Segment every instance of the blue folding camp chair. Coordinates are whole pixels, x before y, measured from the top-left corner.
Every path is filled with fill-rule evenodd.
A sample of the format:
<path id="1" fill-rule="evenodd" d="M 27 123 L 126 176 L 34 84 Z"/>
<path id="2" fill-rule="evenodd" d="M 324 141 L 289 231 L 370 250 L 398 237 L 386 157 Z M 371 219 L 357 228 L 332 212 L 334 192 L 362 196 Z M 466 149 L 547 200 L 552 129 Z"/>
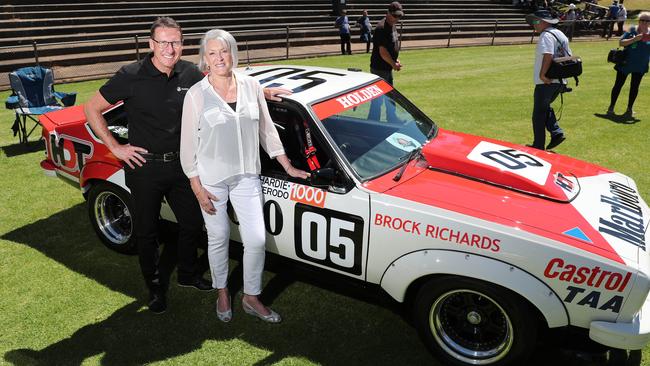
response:
<path id="1" fill-rule="evenodd" d="M 15 110 L 15 120 L 12 128 L 15 137 L 17 134 L 21 143 L 27 143 L 27 139 L 39 124 L 38 116 L 45 113 L 63 108 L 57 101 L 58 98 L 64 106 L 69 106 L 74 105 L 76 98 L 76 93 L 54 92 L 54 79 L 52 70 L 39 66 L 21 68 L 9 74 L 9 78 L 12 91 L 12 95 L 8 97 L 5 103 L 6 108 Z M 28 119 L 36 124 L 27 132 L 27 123 Z"/>

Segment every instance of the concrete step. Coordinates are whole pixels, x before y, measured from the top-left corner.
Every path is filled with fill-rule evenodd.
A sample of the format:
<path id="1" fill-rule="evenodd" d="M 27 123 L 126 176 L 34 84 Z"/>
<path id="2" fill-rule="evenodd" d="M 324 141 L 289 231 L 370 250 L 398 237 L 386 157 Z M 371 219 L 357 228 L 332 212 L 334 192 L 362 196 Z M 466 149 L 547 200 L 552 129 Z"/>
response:
<path id="1" fill-rule="evenodd" d="M 30 46 L 35 41 L 39 44 L 63 42 L 95 40 L 117 38 L 128 38 L 132 41 L 137 34 L 140 37 L 149 37 L 149 32 L 147 26 L 150 23 L 139 23 L 139 27 L 131 30 L 127 29 L 121 29 L 118 31 L 108 31 L 104 28 L 99 28 L 103 31 L 93 32 L 82 32 L 66 34 L 47 34 L 0 38 L 0 48 L 5 47 L 11 47 Z M 326 20 L 324 21 L 318 21 L 280 24 L 274 23 L 257 23 L 255 28 L 260 30 L 267 29 L 285 29 L 287 25 L 292 29 L 306 27 L 317 27 L 330 28 L 331 22 Z M 250 29 L 249 25 L 236 22 L 227 22 L 225 21 L 220 23 L 220 27 L 229 31 L 234 32 Z M 518 16 L 513 17 L 493 18 L 482 18 L 472 19 L 472 21 L 479 22 L 491 22 L 498 21 L 502 23 L 515 22 L 521 23 L 524 21 Z M 203 25 L 198 27 L 188 26 L 184 26 L 184 31 L 185 35 L 197 33 L 203 33 L 213 27 Z M 450 21 L 464 21 L 462 15 L 454 18 L 445 18 L 436 20 L 442 23 L 447 23 Z M 425 20 L 404 21 L 405 26 L 412 24 L 418 24 Z M 358 30 L 358 27 L 352 27 L 353 31 Z M 336 32 L 335 28 L 331 27 L 331 31 Z M 431 22 L 431 20 L 426 20 L 426 22 Z M 225 23 L 235 23 L 233 25 Z"/>
<path id="2" fill-rule="evenodd" d="M 13 11 L 0 13 L 1 19 L 12 20 L 17 22 L 38 19 L 71 19 L 104 16 L 108 17 L 160 15 L 162 13 L 188 13 L 195 12 L 199 9 L 203 12 L 231 12 L 235 11 L 253 13 L 264 11 L 273 11 L 278 12 L 304 10 L 327 13 L 332 9 L 330 4 L 315 4 L 311 3 L 305 4 L 276 4 L 266 5 L 244 4 L 235 8 L 231 5 L 210 3 L 199 7 L 195 6 L 164 6 L 143 8 L 121 7 L 117 9 L 110 7 L 105 8 L 63 9 L 59 8 L 34 11 Z M 408 16 L 414 16 L 421 12 L 432 11 L 438 12 L 450 9 L 464 9 L 468 10 L 479 9 L 512 9 L 512 6 L 505 4 L 479 3 L 445 3 L 431 4 L 415 4 L 408 7 Z M 382 17 L 385 13 L 385 5 L 373 5 L 369 7 L 353 4 L 347 7 L 348 15 L 355 14 L 360 14 L 361 10 L 367 9 L 372 16 Z"/>
<path id="3" fill-rule="evenodd" d="M 117 20 L 125 22 L 151 21 L 154 16 L 163 15 L 172 17 L 181 23 L 186 20 L 211 18 L 222 20 L 232 20 L 237 19 L 244 22 L 262 18 L 273 17 L 298 18 L 307 17 L 329 17 L 328 9 L 308 9 L 274 10 L 252 10 L 242 9 L 223 11 L 212 9 L 184 9 L 184 11 L 176 11 L 176 9 L 162 9 L 151 14 L 141 13 L 111 12 L 110 14 L 89 11 L 82 16 L 75 16 L 71 14 L 57 17 L 56 14 L 40 14 L 42 18 L 26 18 L 0 19 L 0 27 L 4 29 L 17 28 L 30 28 L 46 26 L 50 27 L 59 26 L 101 24 L 113 23 Z M 476 8 L 447 7 L 432 9 L 421 9 L 417 12 L 413 11 L 409 12 L 410 16 L 404 19 L 426 19 L 433 15 L 456 14 L 462 13 L 469 19 L 476 15 L 491 14 L 502 16 L 506 14 L 511 15 L 523 15 L 518 9 L 486 7 Z M 377 12 L 377 14 L 370 14 L 371 21 L 376 22 L 383 18 L 383 13 Z M 352 21 L 357 16 L 350 15 Z"/>
<path id="4" fill-rule="evenodd" d="M 76 45 L 71 53 L 69 45 L 63 44 L 40 47 L 38 53 L 40 62 L 60 66 L 80 65 L 85 63 L 102 62 L 114 62 L 135 59 L 136 51 L 135 42 L 128 40 L 121 42 L 86 42 Z M 247 43 L 249 50 L 286 47 L 286 34 L 281 32 L 254 32 L 240 32 L 235 34 L 240 46 L 240 51 L 245 49 Z M 292 30 L 289 42 L 291 47 L 310 45 L 316 45 L 322 42 L 328 43 L 340 41 L 337 34 L 329 29 L 303 29 Z M 403 28 L 402 39 L 446 39 L 449 35 L 449 23 L 440 23 L 438 24 L 425 24 L 408 26 Z M 22 47 L 11 52 L 0 52 L 0 72 L 15 69 L 17 64 L 34 64 L 34 58 L 33 50 L 29 47 Z M 493 28 L 489 28 L 484 24 L 476 24 L 476 22 L 464 23 L 456 22 L 451 29 L 452 38 L 464 38 L 491 37 Z M 529 28 L 524 22 L 499 24 L 497 30 L 498 37 L 528 35 L 532 34 Z M 183 55 L 197 54 L 200 37 L 196 36 L 186 37 Z M 148 42 L 142 39 L 139 43 L 139 51 L 141 55 L 148 52 Z M 358 39 L 358 32 L 354 31 L 353 40 Z"/>

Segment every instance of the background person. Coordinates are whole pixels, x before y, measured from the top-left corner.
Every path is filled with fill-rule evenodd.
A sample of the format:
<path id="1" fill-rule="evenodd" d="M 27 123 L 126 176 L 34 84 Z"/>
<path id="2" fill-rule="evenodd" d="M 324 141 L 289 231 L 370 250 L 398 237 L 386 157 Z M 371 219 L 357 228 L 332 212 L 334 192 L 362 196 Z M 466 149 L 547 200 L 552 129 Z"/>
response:
<path id="1" fill-rule="evenodd" d="M 381 77 L 393 86 L 393 70 L 398 71 L 402 70 L 402 65 L 398 57 L 401 46 L 398 32 L 397 34 L 396 25 L 399 20 L 404 14 L 402 6 L 399 2 L 392 2 L 388 8 L 385 18 L 378 22 L 374 30 L 373 43 L 373 48 L 370 60 L 370 69 L 371 73 Z M 382 99 L 385 101 L 387 118 L 389 120 L 397 120 L 395 113 L 395 107 L 388 98 L 376 98 L 371 101 L 369 116 L 370 120 L 380 120 Z"/>
<path id="2" fill-rule="evenodd" d="M 366 8 L 362 12 L 362 16 L 357 19 L 356 23 L 360 28 L 360 41 L 366 43 L 366 53 L 370 52 L 370 45 L 372 41 L 372 28 L 370 20 Z"/>
<path id="3" fill-rule="evenodd" d="M 345 9 L 343 9 L 340 16 L 336 19 L 335 23 L 335 27 L 339 29 L 340 40 L 341 48 L 341 54 L 344 55 L 346 54 L 351 55 L 351 38 L 349 21 Z"/>
<path id="4" fill-rule="evenodd" d="M 195 272 L 197 247 L 202 236 L 203 222 L 198 205 L 191 190 L 188 179 L 184 176 L 179 160 L 181 111 L 185 92 L 204 76 L 194 64 L 180 59 L 183 48 L 182 28 L 172 18 L 162 17 L 152 23 L 149 45 L 151 52 L 141 61 L 124 66 L 110 79 L 99 90 L 85 105 L 86 116 L 94 132 L 118 159 L 124 162 L 125 179 L 134 202 L 134 234 L 137 240 L 140 267 L 149 292 L 148 308 L 155 313 L 165 312 L 167 305 L 166 296 L 171 268 L 160 267 L 157 237 L 158 231 L 157 226 L 159 218 L 162 198 L 166 198 L 179 223 L 178 258 L 178 283 L 184 286 L 191 286 L 201 290 L 212 290 L 212 286 Z M 122 99 L 129 122 L 129 144 L 120 145 L 109 131 L 102 113 L 107 107 Z M 168 246 L 163 247 L 163 256 L 167 255 Z"/>
<path id="5" fill-rule="evenodd" d="M 623 0 L 621 0 L 619 4 L 619 9 L 618 11 L 616 25 L 617 23 L 617 35 L 620 37 L 623 33 L 624 25 L 627 19 L 627 11 L 623 3 Z"/>
<path id="6" fill-rule="evenodd" d="M 650 21 L 650 12 L 642 12 L 639 16 L 639 23 L 637 27 L 633 27 L 623 35 L 619 43 L 625 50 L 625 63 L 613 66 L 617 72 L 615 82 L 611 92 L 611 98 L 607 113 L 614 114 L 614 108 L 621 90 L 629 74 L 632 74 L 627 108 L 624 116 L 630 118 L 634 116 L 633 106 L 636 99 L 641 81 L 644 75 L 648 72 L 650 56 L 650 33 L 649 29 Z"/>
<path id="7" fill-rule="evenodd" d="M 259 145 L 263 147 L 271 158 L 276 158 L 290 176 L 306 179 L 310 174 L 293 167 L 286 155 L 267 107 L 260 84 L 254 78 L 232 71 L 238 62 L 236 41 L 229 32 L 217 29 L 205 33 L 200 45 L 200 68 L 209 74 L 189 89 L 184 102 L 183 109 L 180 156 L 183 169 L 191 183 L 192 189 L 201 207 L 208 235 L 208 252 L 214 287 L 218 288 L 217 317 L 226 323 L 232 319 L 230 295 L 227 286 L 228 268 L 229 222 L 226 207 L 229 198 L 238 218 L 240 231 L 244 247 L 243 261 L 244 291 L 242 305 L 245 312 L 268 322 L 276 323 L 281 321 L 280 315 L 263 305 L 259 299 L 265 255 L 265 229 L 263 215 L 263 198 L 259 176 L 260 168 Z"/>
<path id="8" fill-rule="evenodd" d="M 535 61 L 533 75 L 535 85 L 534 94 L 534 104 L 532 118 L 534 140 L 531 146 L 544 151 L 546 134 L 545 129 L 551 133 L 551 139 L 546 149 L 552 149 L 564 141 L 566 137 L 557 120 L 551 104 L 557 97 L 563 86 L 564 80 L 546 78 L 546 74 L 554 58 L 568 56 L 561 51 L 571 54 L 567 37 L 559 30 L 552 26 L 560 21 L 547 10 L 539 10 L 526 16 L 526 20 L 535 30 L 539 35 L 538 41 L 535 53 Z"/>
<path id="9" fill-rule="evenodd" d="M 610 38 L 613 32 L 614 25 L 617 20 L 619 9 L 618 0 L 614 0 L 607 10 L 606 16 L 606 20 L 605 25 L 603 31 L 603 37 L 606 37 L 606 40 Z"/>
<path id="10" fill-rule="evenodd" d="M 564 26 L 564 33 L 569 37 L 567 38 L 572 39 L 574 27 L 575 27 L 575 22 L 577 18 L 576 9 L 576 4 L 570 3 L 567 11 L 562 18 Z"/>

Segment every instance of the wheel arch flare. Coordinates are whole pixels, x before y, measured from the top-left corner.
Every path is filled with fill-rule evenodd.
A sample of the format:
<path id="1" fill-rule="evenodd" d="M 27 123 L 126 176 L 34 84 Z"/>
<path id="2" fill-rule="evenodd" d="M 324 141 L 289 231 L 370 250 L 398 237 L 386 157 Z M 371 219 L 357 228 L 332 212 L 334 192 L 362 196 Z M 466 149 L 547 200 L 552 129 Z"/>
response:
<path id="1" fill-rule="evenodd" d="M 569 324 L 567 311 L 558 295 L 542 281 L 522 269 L 507 263 L 483 256 L 456 251 L 424 249 L 409 253 L 392 262 L 385 271 L 379 285 L 392 297 L 399 302 L 404 302 L 407 290 L 412 283 L 423 277 L 438 274 L 456 275 L 493 283 L 506 288 L 520 295 L 541 312 L 549 328 L 565 326 Z"/>

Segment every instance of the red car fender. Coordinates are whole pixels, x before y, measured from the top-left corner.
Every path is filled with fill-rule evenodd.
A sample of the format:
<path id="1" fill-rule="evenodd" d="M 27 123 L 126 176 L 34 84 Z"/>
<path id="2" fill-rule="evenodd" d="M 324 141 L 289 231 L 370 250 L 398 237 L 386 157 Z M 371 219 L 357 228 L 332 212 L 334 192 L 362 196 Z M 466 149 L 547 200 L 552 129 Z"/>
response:
<path id="1" fill-rule="evenodd" d="M 561 300 L 554 291 L 539 279 L 515 266 L 506 263 L 482 256 L 459 252 L 430 249 L 413 252 L 401 257 L 390 264 L 384 273 L 379 285 L 392 297 L 399 302 L 403 302 L 408 288 L 415 280 L 431 274 L 449 274 L 467 277 L 494 283 L 509 289 L 525 298 L 541 312 L 550 328 L 564 326 L 569 324 L 567 312 Z"/>
<path id="2" fill-rule="evenodd" d="M 99 161 L 101 162 L 91 162 L 84 166 L 80 174 L 80 186 L 83 192 L 87 192 L 90 188 L 90 181 L 94 180 L 107 181 L 112 182 L 129 193 L 129 189 L 126 187 L 123 169 L 121 165 L 107 163 Z"/>

